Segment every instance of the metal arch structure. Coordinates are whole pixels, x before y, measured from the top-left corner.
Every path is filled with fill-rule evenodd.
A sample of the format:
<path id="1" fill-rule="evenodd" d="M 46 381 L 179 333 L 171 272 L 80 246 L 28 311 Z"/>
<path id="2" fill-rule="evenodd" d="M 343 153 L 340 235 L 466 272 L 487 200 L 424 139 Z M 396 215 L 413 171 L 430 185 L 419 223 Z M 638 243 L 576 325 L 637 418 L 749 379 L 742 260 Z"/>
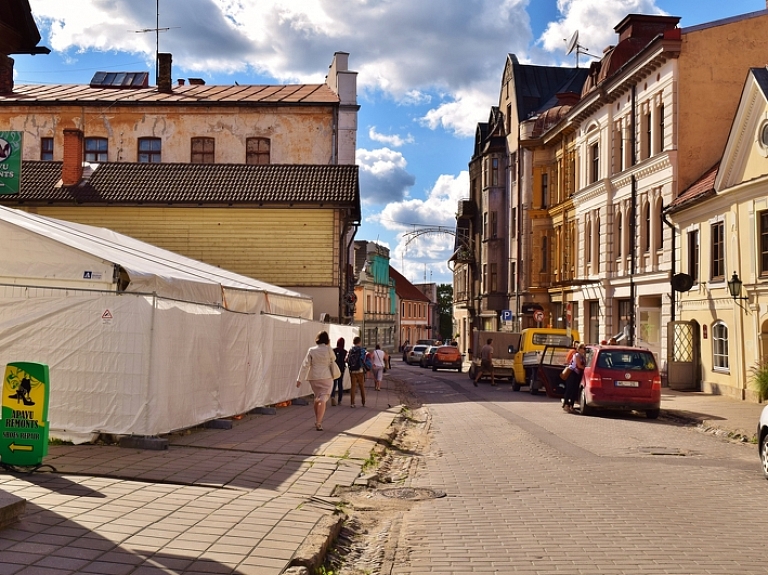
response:
<path id="1" fill-rule="evenodd" d="M 465 250 L 469 253 L 471 253 L 471 244 L 470 239 L 460 234 L 456 233 L 455 229 L 450 228 L 443 226 L 426 226 L 406 233 L 402 236 L 406 239 L 404 246 L 406 248 L 411 242 L 424 235 L 431 234 L 449 235 L 456 239 Z"/>

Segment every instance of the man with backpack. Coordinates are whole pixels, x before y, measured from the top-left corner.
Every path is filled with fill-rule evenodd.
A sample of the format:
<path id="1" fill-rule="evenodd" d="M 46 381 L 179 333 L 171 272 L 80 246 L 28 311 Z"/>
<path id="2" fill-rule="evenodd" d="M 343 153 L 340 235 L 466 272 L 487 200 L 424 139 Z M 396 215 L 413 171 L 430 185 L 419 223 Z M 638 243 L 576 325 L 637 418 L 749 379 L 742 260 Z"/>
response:
<path id="1" fill-rule="evenodd" d="M 347 363 L 349 367 L 351 384 L 350 395 L 351 407 L 356 407 L 355 400 L 356 389 L 359 387 L 362 406 L 365 406 L 365 373 L 366 369 L 364 364 L 366 353 L 365 349 L 360 346 L 361 338 L 358 336 L 353 339 L 353 345 L 347 355 Z"/>

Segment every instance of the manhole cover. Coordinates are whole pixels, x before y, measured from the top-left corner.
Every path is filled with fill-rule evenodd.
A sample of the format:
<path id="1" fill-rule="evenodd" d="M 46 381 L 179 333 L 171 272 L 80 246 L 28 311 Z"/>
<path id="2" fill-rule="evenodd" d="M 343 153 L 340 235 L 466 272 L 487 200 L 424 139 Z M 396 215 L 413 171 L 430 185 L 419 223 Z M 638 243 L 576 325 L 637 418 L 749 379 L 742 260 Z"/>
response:
<path id="1" fill-rule="evenodd" d="M 383 496 L 391 498 L 396 498 L 408 500 L 424 500 L 445 497 L 446 493 L 442 491 L 424 488 L 401 487 L 382 490 L 380 492 Z"/>
<path id="2" fill-rule="evenodd" d="M 642 447 L 638 449 L 642 453 L 651 455 L 674 456 L 685 456 L 689 454 L 685 451 L 677 448 L 659 447 Z"/>

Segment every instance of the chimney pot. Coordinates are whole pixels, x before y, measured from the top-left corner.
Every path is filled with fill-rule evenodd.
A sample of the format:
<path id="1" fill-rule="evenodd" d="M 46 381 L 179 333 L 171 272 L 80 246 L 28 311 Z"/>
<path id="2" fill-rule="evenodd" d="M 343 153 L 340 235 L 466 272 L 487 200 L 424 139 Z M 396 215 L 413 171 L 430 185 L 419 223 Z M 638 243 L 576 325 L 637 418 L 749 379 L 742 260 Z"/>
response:
<path id="1" fill-rule="evenodd" d="M 157 88 L 159 92 L 170 93 L 172 92 L 171 70 L 172 66 L 172 55 L 169 53 L 158 53 L 158 84 Z"/>
<path id="2" fill-rule="evenodd" d="M 13 78 L 13 70 L 14 60 L 6 55 L 4 54 L 0 54 L 0 94 L 9 94 L 13 92 L 14 85 Z"/>
<path id="3" fill-rule="evenodd" d="M 81 181 L 83 174 L 84 146 L 84 140 L 83 131 L 76 129 L 63 129 L 64 142 L 62 174 L 62 184 L 65 186 L 75 186 Z"/>
<path id="4" fill-rule="evenodd" d="M 179 87 L 180 86 L 184 86 L 185 84 L 185 79 L 181 78 L 177 79 Z"/>

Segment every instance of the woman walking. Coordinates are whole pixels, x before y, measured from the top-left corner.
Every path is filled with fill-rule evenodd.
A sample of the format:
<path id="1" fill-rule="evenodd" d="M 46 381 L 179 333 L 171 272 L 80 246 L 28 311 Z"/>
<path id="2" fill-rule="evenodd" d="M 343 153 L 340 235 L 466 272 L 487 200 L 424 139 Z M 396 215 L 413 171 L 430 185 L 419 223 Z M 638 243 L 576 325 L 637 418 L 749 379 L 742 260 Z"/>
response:
<path id="1" fill-rule="evenodd" d="M 380 344 L 377 343 L 371 355 L 372 370 L 374 381 L 376 391 L 380 391 L 383 378 L 383 373 L 388 361 L 388 355 L 380 348 Z"/>
<path id="2" fill-rule="evenodd" d="M 565 382 L 565 390 L 563 404 L 563 410 L 569 413 L 573 413 L 575 401 L 578 395 L 585 364 L 585 360 L 586 346 L 582 342 L 577 348 L 571 359 L 569 366 L 571 372 Z"/>
<path id="3" fill-rule="evenodd" d="M 334 371 L 338 368 L 336 364 L 336 357 L 333 351 L 329 346 L 330 340 L 327 331 L 321 331 L 316 337 L 316 346 L 309 348 L 301 367 L 297 380 L 296 386 L 300 388 L 302 381 L 309 381 L 311 387 L 314 394 L 314 400 L 315 426 L 318 431 L 323 431 L 322 422 L 326 407 L 326 403 L 330 395 L 334 379 Z"/>
<path id="4" fill-rule="evenodd" d="M 338 378 L 334 379 L 333 388 L 331 394 L 331 405 L 333 406 L 337 405 L 337 401 L 336 396 L 338 396 L 338 405 L 342 405 L 343 385 L 343 377 L 346 367 L 346 359 L 347 353 L 344 347 L 345 345 L 345 338 L 339 338 L 333 351 L 335 355 L 335 361 L 340 370 L 341 374 Z"/>

